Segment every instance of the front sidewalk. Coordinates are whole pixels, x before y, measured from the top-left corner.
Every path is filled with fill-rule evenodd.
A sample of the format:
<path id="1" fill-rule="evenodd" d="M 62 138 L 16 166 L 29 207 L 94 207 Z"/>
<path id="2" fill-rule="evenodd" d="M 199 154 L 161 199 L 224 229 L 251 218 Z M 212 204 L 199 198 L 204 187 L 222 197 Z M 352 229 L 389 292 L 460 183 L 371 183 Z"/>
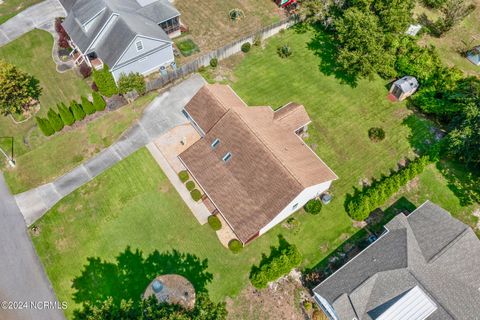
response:
<path id="1" fill-rule="evenodd" d="M 208 218 L 211 214 L 207 209 L 203 202 L 195 202 L 192 198 L 189 192 L 184 184 L 180 180 L 177 174 L 157 146 L 153 143 L 148 143 L 147 148 L 150 152 L 159 165 L 162 170 L 175 188 L 185 203 L 189 208 L 195 217 L 202 226 L 208 222 Z"/>

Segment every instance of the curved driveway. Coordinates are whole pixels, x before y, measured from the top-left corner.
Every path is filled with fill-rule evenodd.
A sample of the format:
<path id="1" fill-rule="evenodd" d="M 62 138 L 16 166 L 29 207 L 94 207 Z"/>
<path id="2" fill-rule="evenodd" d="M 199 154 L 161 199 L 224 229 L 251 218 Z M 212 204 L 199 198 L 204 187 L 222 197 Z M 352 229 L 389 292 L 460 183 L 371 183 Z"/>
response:
<path id="1" fill-rule="evenodd" d="M 12 41 L 26 33 L 35 29 L 44 28 L 50 24 L 51 25 L 56 17 L 66 16 L 66 13 L 63 7 L 58 0 L 47 0 L 30 7 L 21 12 L 4 23 L 0 25 L 0 47 Z"/>
<path id="2" fill-rule="evenodd" d="M 154 140 L 172 128 L 188 122 L 182 111 L 184 107 L 188 102 L 206 82 L 200 75 L 196 74 L 174 86 L 155 99 L 145 110 L 139 122 L 124 134 L 119 141 L 104 150 L 97 155 L 56 180 L 25 192 L 14 196 L 28 226 L 32 224 L 41 217 L 60 200 L 113 165 Z"/>

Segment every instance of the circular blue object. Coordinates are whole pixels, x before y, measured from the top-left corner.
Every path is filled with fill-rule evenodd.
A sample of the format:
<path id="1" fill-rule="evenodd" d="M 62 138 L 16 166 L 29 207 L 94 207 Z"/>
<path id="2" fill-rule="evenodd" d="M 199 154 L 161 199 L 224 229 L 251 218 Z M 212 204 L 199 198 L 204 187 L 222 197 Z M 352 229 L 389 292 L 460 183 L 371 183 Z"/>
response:
<path id="1" fill-rule="evenodd" d="M 160 293 L 158 292 L 162 291 L 163 287 L 164 287 L 161 281 L 157 280 L 155 280 L 152 284 L 152 288 L 155 293 Z"/>

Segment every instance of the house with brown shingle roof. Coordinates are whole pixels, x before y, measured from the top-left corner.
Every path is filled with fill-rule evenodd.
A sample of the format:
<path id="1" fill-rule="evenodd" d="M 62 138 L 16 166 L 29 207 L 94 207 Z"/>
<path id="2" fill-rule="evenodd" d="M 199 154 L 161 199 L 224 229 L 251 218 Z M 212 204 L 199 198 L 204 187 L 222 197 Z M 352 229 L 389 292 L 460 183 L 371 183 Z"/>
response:
<path id="1" fill-rule="evenodd" d="M 241 242 L 245 244 L 266 232 L 302 207 L 305 203 L 327 191 L 337 176 L 304 142 L 299 135 L 307 129 L 310 119 L 304 107 L 298 104 L 290 103 L 276 111 L 269 107 L 248 107 L 229 86 L 216 84 L 203 87 L 185 107 L 184 112 L 202 138 L 178 156 L 215 208 L 215 214 L 220 214 Z"/>

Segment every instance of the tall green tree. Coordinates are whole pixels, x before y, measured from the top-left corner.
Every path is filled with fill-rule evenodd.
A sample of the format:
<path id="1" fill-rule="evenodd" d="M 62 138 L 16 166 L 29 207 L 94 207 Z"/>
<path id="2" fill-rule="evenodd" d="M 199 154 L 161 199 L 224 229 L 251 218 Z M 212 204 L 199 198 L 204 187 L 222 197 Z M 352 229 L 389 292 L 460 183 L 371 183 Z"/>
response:
<path id="1" fill-rule="evenodd" d="M 84 111 L 80 105 L 75 101 L 72 101 L 70 105 L 70 108 L 73 114 L 76 121 L 80 121 L 84 119 L 86 115 Z"/>
<path id="2" fill-rule="evenodd" d="M 96 110 L 93 104 L 84 96 L 82 96 L 81 99 L 81 104 L 82 108 L 85 112 L 88 115 L 92 114 L 96 112 Z"/>
<path id="3" fill-rule="evenodd" d="M 132 72 L 127 75 L 122 73 L 118 81 L 118 83 L 119 93 L 125 94 L 132 91 L 136 91 L 139 95 L 143 95 L 144 94 L 146 90 L 146 86 L 144 76 L 139 73 L 134 73 Z"/>
<path id="4" fill-rule="evenodd" d="M 103 95 L 107 97 L 111 97 L 113 95 L 118 93 L 118 88 L 107 64 L 102 70 L 93 70 L 93 77 L 94 81 L 98 88 L 99 92 Z"/>
<path id="5" fill-rule="evenodd" d="M 413 20 L 413 10 L 415 6 L 415 0 L 375 0 L 373 6 L 375 11 L 379 18 L 382 29 L 386 32 L 392 32 L 398 34 L 404 33 L 409 25 Z"/>
<path id="6" fill-rule="evenodd" d="M 48 119 L 41 118 L 39 117 L 35 117 L 37 125 L 45 136 L 50 136 L 54 134 L 55 132 L 55 131 L 50 124 L 48 120 Z"/>
<path id="7" fill-rule="evenodd" d="M 64 127 L 64 124 L 61 118 L 53 109 L 49 109 L 48 113 L 47 114 L 48 119 L 52 128 L 57 132 L 61 131 Z"/>
<path id="8" fill-rule="evenodd" d="M 70 126 L 75 122 L 75 119 L 71 111 L 64 103 L 61 103 L 57 105 L 58 112 L 62 120 L 65 125 Z"/>
<path id="9" fill-rule="evenodd" d="M 41 94 L 41 89 L 38 80 L 32 76 L 20 70 L 14 65 L 0 59 L 0 112 L 4 115 L 15 113 L 20 113 L 29 106 L 29 103 L 33 100 L 38 100 Z"/>
<path id="10" fill-rule="evenodd" d="M 385 35 L 379 25 L 378 17 L 369 11 L 362 11 L 355 6 L 346 10 L 341 17 L 336 23 L 336 35 L 338 43 L 338 48 L 337 63 L 341 71 L 353 78 L 364 77 L 371 77 L 378 73 L 384 77 L 390 77 L 396 74 L 394 67 L 395 57 L 391 51 L 387 47 Z"/>
<path id="11" fill-rule="evenodd" d="M 94 107 L 97 111 L 101 111 L 105 110 L 106 104 L 106 103 L 101 95 L 97 92 L 93 92 L 92 95 L 93 99 L 93 103 Z"/>

